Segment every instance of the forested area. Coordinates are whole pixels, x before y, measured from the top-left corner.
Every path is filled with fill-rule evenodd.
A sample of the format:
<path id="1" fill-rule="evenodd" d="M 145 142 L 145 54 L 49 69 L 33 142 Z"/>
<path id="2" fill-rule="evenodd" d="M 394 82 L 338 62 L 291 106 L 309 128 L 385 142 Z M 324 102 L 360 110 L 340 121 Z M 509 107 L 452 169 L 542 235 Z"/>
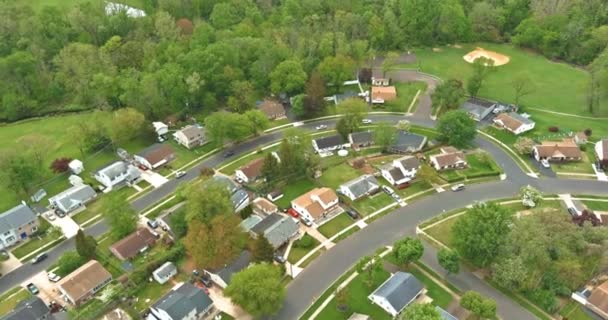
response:
<path id="1" fill-rule="evenodd" d="M 416 47 L 475 41 L 508 42 L 536 50 L 548 57 L 583 65 L 591 63 L 608 44 L 608 3 L 603 0 L 370 0 L 145 0 L 141 1 L 148 16 L 130 19 L 125 12 L 106 16 L 103 0 L 71 6 L 67 9 L 52 7 L 31 8 L 17 1 L 3 0 L 0 4 L 0 93 L 2 97 L 0 120 L 9 121 L 57 112 L 91 109 L 114 109 L 127 106 L 136 108 L 151 120 L 173 115 L 180 116 L 227 107 L 240 113 L 254 106 L 254 102 L 269 93 L 293 95 L 317 88 L 319 78 L 326 83 L 336 83 L 352 77 L 355 69 L 371 57 L 389 51 L 397 51 Z M 606 62 L 597 61 L 593 65 L 597 88 L 605 76 Z M 314 100 L 304 104 L 314 110 Z"/>

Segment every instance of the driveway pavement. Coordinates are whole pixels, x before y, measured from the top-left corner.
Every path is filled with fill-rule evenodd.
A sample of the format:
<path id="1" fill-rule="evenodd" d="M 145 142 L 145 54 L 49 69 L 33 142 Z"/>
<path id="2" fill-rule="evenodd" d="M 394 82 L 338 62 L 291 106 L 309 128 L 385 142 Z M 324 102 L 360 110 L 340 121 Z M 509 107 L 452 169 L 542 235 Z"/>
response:
<path id="1" fill-rule="evenodd" d="M 66 238 L 71 238 L 75 236 L 80 228 L 80 227 L 71 217 L 66 215 L 62 218 L 55 216 L 55 219 L 51 221 L 49 219 L 49 223 L 60 228 L 63 234 Z"/>
<path id="2" fill-rule="evenodd" d="M 168 182 L 169 180 L 163 176 L 153 171 L 149 170 L 143 170 L 139 169 L 141 176 L 144 180 L 150 184 L 155 188 L 157 188 Z"/>

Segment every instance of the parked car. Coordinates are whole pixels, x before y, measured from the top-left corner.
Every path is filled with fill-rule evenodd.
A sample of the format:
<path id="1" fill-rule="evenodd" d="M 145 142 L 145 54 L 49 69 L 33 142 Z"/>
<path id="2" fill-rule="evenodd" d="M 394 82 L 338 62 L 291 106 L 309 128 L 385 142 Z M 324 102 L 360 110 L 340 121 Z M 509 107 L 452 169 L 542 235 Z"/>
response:
<path id="1" fill-rule="evenodd" d="M 47 253 L 40 253 L 42 254 L 38 254 L 36 257 L 32 258 L 31 262 L 32 264 L 36 264 L 41 262 L 47 258 L 48 257 Z"/>
<path id="2" fill-rule="evenodd" d="M 66 216 L 66 215 L 63 211 L 59 210 L 56 210 L 55 213 L 59 218 L 62 218 Z"/>
<path id="3" fill-rule="evenodd" d="M 304 224 L 308 227 L 311 227 L 313 224 L 314 223 L 310 220 L 304 217 L 301 218 L 301 219 Z"/>
<path id="4" fill-rule="evenodd" d="M 395 193 L 394 193 L 390 195 L 395 201 L 400 202 L 401 202 L 401 199 L 399 195 Z"/>
<path id="5" fill-rule="evenodd" d="M 39 289 L 32 283 L 30 283 L 25 286 L 30 293 L 35 295 L 39 293 Z"/>
<path id="6" fill-rule="evenodd" d="M 383 191 L 390 195 L 394 194 L 395 192 L 391 187 L 384 185 L 383 184 L 382 189 Z"/>
<path id="7" fill-rule="evenodd" d="M 275 261 L 281 264 L 283 264 L 287 261 L 286 260 L 283 256 L 279 254 L 275 254 L 273 257 Z"/>
<path id="8" fill-rule="evenodd" d="M 148 219 L 150 220 L 147 220 L 147 224 L 150 228 L 155 229 L 157 229 L 159 225 L 157 221 L 152 219 Z"/>
<path id="9" fill-rule="evenodd" d="M 452 186 L 451 190 L 455 192 L 460 191 L 465 189 L 465 185 L 463 184 L 459 184 Z"/>
<path id="10" fill-rule="evenodd" d="M 364 124 L 371 124 L 373 121 L 370 119 L 363 119 L 362 122 Z"/>
<path id="11" fill-rule="evenodd" d="M 578 214 L 578 210 L 575 209 L 577 208 L 571 207 L 570 207 L 567 209 L 570 215 L 573 216 L 577 216 Z"/>
<path id="12" fill-rule="evenodd" d="M 327 125 L 319 125 L 315 127 L 316 130 L 320 130 L 327 129 Z"/>
<path id="13" fill-rule="evenodd" d="M 541 161 L 541 165 L 545 168 L 550 168 L 550 164 L 548 160 L 546 159 L 542 159 Z"/>
<path id="14" fill-rule="evenodd" d="M 213 284 L 210 277 L 206 274 L 200 277 L 201 284 L 202 282 L 204 286 L 208 288 L 211 288 Z"/>
<path id="15" fill-rule="evenodd" d="M 54 221 L 56 218 L 55 214 L 51 211 L 50 211 L 46 213 L 45 212 L 45 217 L 50 221 Z"/>
<path id="16" fill-rule="evenodd" d="M 234 155 L 234 151 L 230 150 L 228 151 L 226 151 L 223 156 L 225 157 L 223 158 L 227 158 L 230 157 Z"/>
<path id="17" fill-rule="evenodd" d="M 347 209 L 346 212 L 351 218 L 356 220 L 357 219 L 359 218 L 359 214 L 353 209 Z"/>
<path id="18" fill-rule="evenodd" d="M 49 281 L 54 282 L 58 282 L 61 278 L 62 277 L 52 272 L 50 272 L 47 274 Z"/>
<path id="19" fill-rule="evenodd" d="M 178 179 L 186 175 L 186 171 L 177 171 L 175 175 L 176 177 L 176 179 Z"/>
<path id="20" fill-rule="evenodd" d="M 299 218 L 299 213 L 292 208 L 289 208 L 287 211 L 287 213 L 291 216 L 295 218 Z"/>

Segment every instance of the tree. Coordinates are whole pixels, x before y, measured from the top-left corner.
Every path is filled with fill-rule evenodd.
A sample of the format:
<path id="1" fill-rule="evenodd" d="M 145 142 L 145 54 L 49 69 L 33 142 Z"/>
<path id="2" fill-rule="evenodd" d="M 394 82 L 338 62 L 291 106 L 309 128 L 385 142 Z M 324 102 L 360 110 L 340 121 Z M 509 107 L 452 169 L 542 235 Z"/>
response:
<path id="1" fill-rule="evenodd" d="M 247 123 L 249 128 L 249 133 L 255 136 L 257 136 L 264 130 L 269 127 L 269 121 L 267 116 L 260 110 L 254 109 L 256 110 L 249 110 L 244 113 L 245 118 L 247 119 Z"/>
<path id="2" fill-rule="evenodd" d="M 94 258 L 96 254 L 97 243 L 94 237 L 85 235 L 82 229 L 79 229 L 76 235 L 75 240 L 75 244 L 77 253 L 82 257 L 88 260 Z"/>
<path id="3" fill-rule="evenodd" d="M 475 121 L 469 117 L 465 110 L 454 110 L 446 113 L 440 118 L 437 124 L 437 130 L 441 135 L 437 138 L 441 141 L 458 148 L 464 148 L 470 146 L 477 133 L 477 130 Z"/>
<path id="4" fill-rule="evenodd" d="M 113 112 L 111 122 L 109 129 L 110 137 L 115 146 L 120 142 L 131 141 L 136 137 L 141 136 L 145 123 L 145 116 L 140 112 L 133 108 L 123 108 Z"/>
<path id="5" fill-rule="evenodd" d="M 185 246 L 189 255 L 193 258 L 197 266 L 208 269 L 220 268 L 232 262 L 239 255 L 245 244 L 246 240 L 246 235 L 239 226 L 240 220 L 235 214 L 222 214 L 214 217 L 207 225 L 198 219 L 191 220 L 188 225 L 188 231 L 184 241 Z"/>
<path id="6" fill-rule="evenodd" d="M 85 157 L 87 153 L 92 153 L 101 150 L 110 145 L 111 141 L 112 141 L 106 128 L 101 125 L 101 121 L 94 117 L 93 121 L 87 122 L 82 122 L 77 124 L 71 128 L 72 132 L 72 136 L 76 137 L 76 143 L 83 157 Z"/>
<path id="7" fill-rule="evenodd" d="M 441 315 L 437 310 L 433 304 L 427 303 L 413 303 L 406 307 L 406 308 L 399 318 L 401 320 L 439 320 L 443 319 Z"/>
<path id="8" fill-rule="evenodd" d="M 139 216 L 126 200 L 126 198 L 118 194 L 109 194 L 106 198 L 102 199 L 103 201 L 101 208 L 102 213 L 110 227 L 110 232 L 113 238 L 117 240 L 123 238 L 136 230 Z"/>
<path id="9" fill-rule="evenodd" d="M 61 173 L 65 172 L 69 170 L 69 164 L 72 160 L 71 158 L 63 157 L 62 158 L 58 158 L 54 160 L 51 164 L 50 169 L 55 173 Z"/>
<path id="10" fill-rule="evenodd" d="M 280 176 L 280 172 L 277 169 L 279 168 L 279 164 L 276 157 L 271 153 L 267 153 L 264 158 L 264 162 L 261 169 L 261 177 L 263 177 L 266 184 L 268 187 L 275 185 Z"/>
<path id="11" fill-rule="evenodd" d="M 274 249 L 268 240 L 264 236 L 260 235 L 254 242 L 252 248 L 252 254 L 254 262 L 265 262 L 272 263 L 274 255 Z"/>
<path id="12" fill-rule="evenodd" d="M 286 93 L 291 95 L 302 92 L 302 90 L 307 79 L 307 75 L 299 61 L 295 60 L 285 60 L 276 66 L 276 68 L 270 73 L 271 89 L 274 93 Z"/>
<path id="13" fill-rule="evenodd" d="M 0 157 L 0 175 L 2 183 L 9 189 L 11 189 L 24 196 L 28 194 L 34 186 L 42 177 L 42 171 L 37 160 L 25 152 L 21 153 L 16 150 L 5 150 Z"/>
<path id="14" fill-rule="evenodd" d="M 219 146 L 223 146 L 226 140 L 239 141 L 248 136 L 254 127 L 258 132 L 261 126 L 265 125 L 263 120 L 258 119 L 258 114 L 254 113 L 250 114 L 256 122 L 251 121 L 244 115 L 228 112 L 215 112 L 205 118 L 205 123 L 206 131 L 210 139 L 214 141 Z"/>
<path id="15" fill-rule="evenodd" d="M 355 65 L 354 61 L 349 57 L 342 55 L 333 56 L 327 57 L 319 64 L 318 68 L 319 72 L 322 77 L 327 83 L 332 85 L 336 87 L 338 91 L 342 88 L 344 82 L 355 77 L 354 71 Z"/>
<path id="16" fill-rule="evenodd" d="M 419 260 L 422 256 L 424 249 L 422 243 L 419 239 L 415 239 L 407 237 L 394 243 L 393 248 L 393 253 L 398 263 L 404 265 L 408 265 L 412 262 Z"/>
<path id="17" fill-rule="evenodd" d="M 446 81 L 439 84 L 431 96 L 433 105 L 434 108 L 451 110 L 459 107 L 463 101 L 465 97 L 465 91 L 462 82 L 458 80 L 454 79 L 450 79 Z"/>
<path id="18" fill-rule="evenodd" d="M 536 88 L 535 88 L 534 84 L 531 79 L 526 73 L 522 73 L 517 75 L 516 76 L 511 83 L 514 90 L 515 102 L 516 105 L 519 105 L 521 98 L 534 92 Z"/>
<path id="19" fill-rule="evenodd" d="M 522 204 L 527 207 L 529 207 L 529 208 L 538 206 L 542 201 L 543 200 L 542 193 L 537 189 L 529 185 L 525 186 L 520 189 L 520 195 L 522 200 Z"/>
<path id="20" fill-rule="evenodd" d="M 489 59 L 484 57 L 476 58 L 473 64 L 473 72 L 467 84 L 467 90 L 471 96 L 476 96 L 481 88 L 486 77 L 489 72 L 493 70 L 494 60 Z"/>
<path id="21" fill-rule="evenodd" d="M 357 131 L 364 117 L 367 112 L 367 108 L 366 103 L 358 99 L 348 99 L 340 103 L 338 107 L 345 110 L 345 114 L 340 118 L 336 124 L 336 130 L 345 140 L 348 139 L 348 135 L 353 132 Z"/>
<path id="22" fill-rule="evenodd" d="M 532 152 L 533 148 L 536 144 L 536 143 L 533 139 L 526 137 L 518 137 L 515 143 L 514 142 L 514 147 L 519 154 L 524 155 L 530 155 Z"/>
<path id="23" fill-rule="evenodd" d="M 460 302 L 461 307 L 470 311 L 479 318 L 488 319 L 494 318 L 496 315 L 496 302 L 491 299 L 482 297 L 480 294 L 474 291 L 467 291 L 462 295 Z"/>
<path id="24" fill-rule="evenodd" d="M 397 129 L 393 126 L 387 123 L 383 122 L 378 124 L 373 133 L 373 138 L 375 146 L 381 147 L 383 152 L 387 152 L 390 147 L 394 145 L 398 134 Z"/>
<path id="25" fill-rule="evenodd" d="M 461 255 L 478 267 L 485 267 L 492 263 L 498 254 L 501 246 L 510 230 L 510 226 L 512 219 L 512 212 L 508 209 L 493 203 L 478 203 L 471 208 L 454 224 L 452 236 L 455 246 Z"/>
<path id="26" fill-rule="evenodd" d="M 250 314 L 255 317 L 269 316 L 275 314 L 282 306 L 285 295 L 285 288 L 282 284 L 282 278 L 280 269 L 273 265 L 265 263 L 261 263 L 252 266 L 234 275 L 230 283 L 224 292 L 235 303 L 239 305 Z"/>
<path id="27" fill-rule="evenodd" d="M 336 304 L 338 311 L 343 312 L 347 311 L 348 309 L 348 295 L 349 295 L 347 286 L 339 289 L 336 289 L 335 294 Z"/>
<path id="28" fill-rule="evenodd" d="M 184 193 L 187 201 L 185 208 L 186 212 L 186 220 L 189 222 L 196 220 L 200 221 L 204 223 L 209 223 L 215 217 L 226 214 L 230 215 L 234 213 L 234 209 L 227 186 L 220 181 L 211 180 L 201 184 L 196 184 L 188 186 Z"/>
<path id="29" fill-rule="evenodd" d="M 305 103 L 306 95 L 304 94 L 300 94 L 295 96 L 294 96 L 292 100 L 292 112 L 298 117 L 302 117 L 306 115 L 307 114 L 307 110 L 305 107 Z"/>
<path id="30" fill-rule="evenodd" d="M 237 81 L 232 84 L 232 95 L 228 99 L 227 103 L 234 113 L 235 112 L 242 113 L 254 107 L 256 99 L 255 94 L 255 90 L 252 84 L 248 81 Z"/>
<path id="31" fill-rule="evenodd" d="M 386 78 L 386 73 L 391 69 L 398 63 L 399 55 L 398 53 L 394 52 L 389 52 L 386 56 L 382 62 L 382 74 L 383 78 Z"/>
<path id="32" fill-rule="evenodd" d="M 376 278 L 383 269 L 382 263 L 382 259 L 378 256 L 370 257 L 372 256 L 365 256 L 359 260 L 356 266 L 358 274 L 362 274 L 363 280 L 367 287 L 371 289 L 374 285 Z"/>
<path id="33" fill-rule="evenodd" d="M 64 276 L 69 274 L 87 262 L 88 260 L 87 258 L 83 257 L 74 251 L 65 252 L 58 260 L 57 263 L 58 268 L 56 272 L 59 275 Z"/>
<path id="34" fill-rule="evenodd" d="M 305 93 L 306 95 L 303 102 L 304 104 L 305 113 L 308 115 L 313 115 L 317 114 L 322 111 L 325 105 L 325 99 L 326 88 L 320 73 L 317 71 L 313 71 L 310 76 L 305 88 Z"/>
<path id="35" fill-rule="evenodd" d="M 460 267 L 460 258 L 457 252 L 449 249 L 441 248 L 437 253 L 437 259 L 439 264 L 450 274 L 458 274 Z"/>

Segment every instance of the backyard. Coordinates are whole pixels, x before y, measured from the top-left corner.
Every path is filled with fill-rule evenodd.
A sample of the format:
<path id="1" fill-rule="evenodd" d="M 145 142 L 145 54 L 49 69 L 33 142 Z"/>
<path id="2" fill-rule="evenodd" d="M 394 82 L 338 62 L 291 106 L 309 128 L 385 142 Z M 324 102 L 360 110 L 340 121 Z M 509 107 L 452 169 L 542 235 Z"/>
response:
<path id="1" fill-rule="evenodd" d="M 394 84 L 397 92 L 397 98 L 391 101 L 387 101 L 384 105 L 374 105 L 373 111 L 381 111 L 404 112 L 408 112 L 408 109 L 414 98 L 419 90 L 423 93 L 426 88 L 426 82 L 409 82 L 405 83 L 399 82 Z M 409 112 L 415 112 L 416 103 Z"/>
<path id="2" fill-rule="evenodd" d="M 329 167 L 328 169 L 324 171 L 322 175 L 317 181 L 322 185 L 334 189 L 338 189 L 340 185 L 356 178 L 362 175 L 363 173 L 354 168 L 347 163 L 343 163 L 336 166 Z"/>

